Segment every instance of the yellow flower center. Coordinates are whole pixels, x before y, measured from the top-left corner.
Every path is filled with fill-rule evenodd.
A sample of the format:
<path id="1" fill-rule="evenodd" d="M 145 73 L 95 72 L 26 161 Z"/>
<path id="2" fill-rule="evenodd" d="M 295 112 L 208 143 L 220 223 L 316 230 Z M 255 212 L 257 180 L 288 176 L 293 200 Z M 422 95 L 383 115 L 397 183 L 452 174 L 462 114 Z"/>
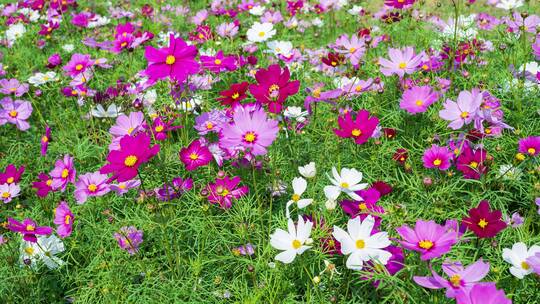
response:
<path id="1" fill-rule="evenodd" d="M 337 64 L 337 62 L 333 61 L 331 63 L 332 66 L 336 66 Z"/>
<path id="2" fill-rule="evenodd" d="M 138 159 L 135 155 L 130 155 L 126 157 L 124 161 L 124 165 L 128 167 L 132 167 L 137 163 Z"/>
<path id="3" fill-rule="evenodd" d="M 16 110 L 12 110 L 9 112 L 9 116 L 11 116 L 13 118 L 17 117 L 18 113 Z"/>
<path id="4" fill-rule="evenodd" d="M 443 162 L 439 159 L 435 159 L 433 162 L 433 164 L 436 166 L 438 166 Z"/>
<path id="5" fill-rule="evenodd" d="M 256 140 L 256 136 L 254 132 L 247 132 L 244 136 L 244 140 L 247 142 L 251 143 L 255 141 Z"/>
<path id="6" fill-rule="evenodd" d="M 421 248 L 428 250 L 432 248 L 434 244 L 432 244 L 434 243 L 428 240 L 423 240 L 419 242 L 418 245 Z"/>
<path id="7" fill-rule="evenodd" d="M 364 203 L 360 203 L 358 206 L 358 207 L 360 211 L 364 211 L 367 210 L 367 205 Z"/>
<path id="8" fill-rule="evenodd" d="M 340 184 L 341 188 L 347 189 L 348 187 L 349 189 L 349 184 L 347 182 L 343 182 Z"/>
<path id="9" fill-rule="evenodd" d="M 300 196 L 297 194 L 293 194 L 292 199 L 294 202 L 298 202 L 300 200 Z"/>
<path id="10" fill-rule="evenodd" d="M 29 255 L 33 255 L 34 253 L 34 249 L 31 247 L 27 247 L 23 250 Z"/>
<path id="11" fill-rule="evenodd" d="M 5 198 L 6 199 L 10 197 L 12 195 L 8 192 L 3 192 L 2 194 L 2 198 Z"/>
<path id="12" fill-rule="evenodd" d="M 488 222 L 483 218 L 478 222 L 478 226 L 483 229 L 488 225 Z"/>
<path id="13" fill-rule="evenodd" d="M 8 179 L 6 180 L 8 184 L 10 184 L 14 182 L 14 178 L 12 177 L 8 177 L 10 178 L 6 178 Z"/>
<path id="14" fill-rule="evenodd" d="M 292 241 L 292 247 L 295 249 L 299 249 L 302 245 L 302 243 L 298 240 L 296 239 Z"/>
<path id="15" fill-rule="evenodd" d="M 357 92 L 361 92 L 363 88 L 363 87 L 359 85 L 355 87 L 355 91 Z"/>
<path id="16" fill-rule="evenodd" d="M 46 185 L 49 186 L 51 186 L 53 181 L 51 180 L 53 179 L 49 179 L 46 181 Z"/>
<path id="17" fill-rule="evenodd" d="M 71 221 L 71 217 L 72 218 L 70 215 L 66 215 L 65 218 L 64 223 L 67 225 L 69 225 Z"/>
<path id="18" fill-rule="evenodd" d="M 460 117 L 464 119 L 469 117 L 469 113 L 465 111 L 466 112 L 462 112 L 460 115 Z"/>
<path id="19" fill-rule="evenodd" d="M 530 268 L 529 264 L 527 262 L 523 261 L 521 264 L 522 269 L 527 270 Z"/>
<path id="20" fill-rule="evenodd" d="M 199 158 L 198 154 L 194 153 L 191 153 L 189 156 L 190 159 L 193 160 L 197 160 Z"/>
<path id="21" fill-rule="evenodd" d="M 121 47 L 125 47 L 127 44 L 127 42 L 122 42 L 121 45 Z"/>
<path id="22" fill-rule="evenodd" d="M 26 226 L 26 231 L 34 231 L 35 229 L 36 228 L 32 225 L 30 224 Z"/>
<path id="23" fill-rule="evenodd" d="M 87 187 L 90 192 L 95 192 L 97 189 L 97 185 L 92 183 L 93 184 L 88 185 L 88 187 Z"/>
<path id="24" fill-rule="evenodd" d="M 352 47 L 349 49 L 349 53 L 354 53 L 356 50 L 356 48 Z"/>
<path id="25" fill-rule="evenodd" d="M 159 125 L 155 127 L 155 131 L 158 132 L 162 132 L 164 129 L 163 125 Z"/>
<path id="26" fill-rule="evenodd" d="M 399 68 L 401 69 L 405 69 L 407 66 L 408 65 L 404 62 L 400 62 L 402 63 L 399 63 Z"/>
<path id="27" fill-rule="evenodd" d="M 423 66 L 422 64 L 422 69 L 424 70 L 428 70 L 429 66 L 428 68 L 428 65 L 424 64 Z"/>
<path id="28" fill-rule="evenodd" d="M 232 99 L 236 99 L 239 98 L 240 94 L 239 96 L 239 93 L 235 92 L 231 97 Z"/>
<path id="29" fill-rule="evenodd" d="M 209 130 L 211 130 L 213 128 L 213 124 L 211 122 L 207 122 L 206 124 L 206 128 Z"/>
<path id="30" fill-rule="evenodd" d="M 470 163 L 469 166 L 474 169 L 476 169 L 478 166 L 478 162 L 473 161 L 473 162 Z"/>
<path id="31" fill-rule="evenodd" d="M 517 160 L 522 161 L 525 159 L 525 155 L 521 153 L 517 153 L 515 157 Z"/>
<path id="32" fill-rule="evenodd" d="M 83 65 L 81 64 L 78 64 L 78 66 L 77 64 L 75 68 L 78 72 L 79 71 L 83 69 Z"/>
<path id="33" fill-rule="evenodd" d="M 527 152 L 531 155 L 534 155 L 536 153 L 536 149 L 531 147 L 532 148 L 528 148 Z"/>
<path id="34" fill-rule="evenodd" d="M 423 101 L 421 100 L 416 100 L 415 104 L 418 106 L 422 106 L 423 105 Z"/>
<path id="35" fill-rule="evenodd" d="M 266 33 L 264 31 L 260 31 L 258 34 L 259 37 L 264 37 Z"/>
<path id="36" fill-rule="evenodd" d="M 229 194 L 229 190 L 227 189 L 223 189 L 221 193 L 221 196 L 225 197 L 226 196 Z"/>
<path id="37" fill-rule="evenodd" d="M 125 189 L 126 187 L 127 186 L 123 183 L 122 183 L 117 186 L 121 189 Z"/>
<path id="38" fill-rule="evenodd" d="M 361 249 L 365 248 L 365 241 L 361 239 L 357 240 L 355 244 L 357 249 Z"/>
<path id="39" fill-rule="evenodd" d="M 485 128 L 484 132 L 487 134 L 491 134 L 492 130 L 489 128 Z"/>
<path id="40" fill-rule="evenodd" d="M 41 141 L 44 143 L 48 142 L 49 140 L 47 136 L 42 136 Z"/>
<path id="41" fill-rule="evenodd" d="M 451 284 L 455 287 L 459 287 L 461 284 L 461 277 L 459 275 L 455 274 L 456 275 L 452 275 L 449 280 Z"/>
<path id="42" fill-rule="evenodd" d="M 321 94 L 321 90 L 322 89 L 319 88 L 315 89 L 312 93 L 312 94 L 315 98 L 319 98 Z"/>
<path id="43" fill-rule="evenodd" d="M 61 172 L 61 176 L 64 180 L 65 179 L 69 176 L 69 170 L 67 169 L 63 169 L 62 174 Z"/>
<path id="44" fill-rule="evenodd" d="M 215 59 L 214 62 L 216 65 L 219 65 L 223 62 L 219 59 Z"/>
<path id="45" fill-rule="evenodd" d="M 165 61 L 167 65 L 171 65 L 175 63 L 176 59 L 175 56 L 171 55 L 169 55 L 166 57 L 166 61 Z"/>
<path id="46" fill-rule="evenodd" d="M 357 137 L 361 135 L 362 134 L 361 130 L 357 129 L 353 129 L 351 132 L 352 136 Z"/>

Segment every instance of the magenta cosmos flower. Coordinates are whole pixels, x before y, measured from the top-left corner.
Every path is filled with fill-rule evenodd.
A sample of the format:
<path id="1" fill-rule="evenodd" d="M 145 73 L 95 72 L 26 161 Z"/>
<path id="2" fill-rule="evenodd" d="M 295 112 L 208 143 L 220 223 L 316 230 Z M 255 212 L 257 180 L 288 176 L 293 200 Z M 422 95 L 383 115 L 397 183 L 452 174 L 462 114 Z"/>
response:
<path id="1" fill-rule="evenodd" d="M 469 230 L 473 231 L 475 235 L 479 238 L 490 238 L 494 237 L 501 231 L 507 227 L 507 225 L 502 219 L 502 213 L 500 210 L 496 210 L 492 211 L 489 204 L 488 200 L 482 200 L 476 208 L 471 208 L 469 211 L 469 217 L 464 217 L 462 221 L 467 227 Z"/>
<path id="2" fill-rule="evenodd" d="M 55 162 L 55 167 L 50 173 L 51 178 L 53 179 L 51 186 L 55 191 L 59 189 L 64 192 L 69 182 L 74 183 L 76 174 L 76 171 L 73 162 L 73 158 L 69 155 L 65 155 L 63 159 L 60 159 Z"/>
<path id="3" fill-rule="evenodd" d="M 189 75 L 196 74 L 199 70 L 199 64 L 195 59 L 198 51 L 195 46 L 188 46 L 186 42 L 181 38 L 176 38 L 171 33 L 170 38 L 169 46 L 163 48 L 157 49 L 151 46 L 147 46 L 145 50 L 145 56 L 148 62 L 148 66 L 144 73 L 153 81 L 169 77 L 170 79 L 181 83 L 185 81 Z"/>
<path id="4" fill-rule="evenodd" d="M 240 177 L 236 176 L 231 179 L 226 176 L 221 179 L 216 179 L 215 183 L 210 183 L 208 186 L 208 190 L 209 194 L 207 198 L 209 202 L 213 204 L 217 204 L 223 209 L 227 209 L 232 207 L 232 199 L 237 199 L 245 195 L 249 192 L 249 188 L 246 186 L 244 186 L 237 188 L 241 180 Z"/>
<path id="5" fill-rule="evenodd" d="M 432 147 L 428 149 L 424 152 L 422 160 L 425 168 L 436 168 L 443 171 L 448 169 L 451 165 L 450 159 L 453 159 L 453 153 L 446 147 L 441 147 L 437 145 L 432 145 Z"/>
<path id="6" fill-rule="evenodd" d="M 108 176 L 104 174 L 97 172 L 92 173 L 87 173 L 83 175 L 80 175 L 78 180 L 75 184 L 76 189 L 74 193 L 75 198 L 78 204 L 82 204 L 86 201 L 88 197 L 95 197 L 102 196 L 109 192 L 110 190 L 109 184 L 107 182 Z"/>
<path id="7" fill-rule="evenodd" d="M 205 146 L 201 144 L 200 140 L 196 139 L 187 147 L 181 149 L 179 153 L 179 157 L 186 167 L 187 171 L 192 171 L 202 166 L 208 165 L 211 161 L 213 157 L 209 149 Z"/>
<path id="8" fill-rule="evenodd" d="M 354 120 L 350 112 L 348 112 L 344 115 L 339 117 L 338 120 L 339 129 L 334 129 L 334 133 L 342 138 L 353 138 L 356 144 L 362 144 L 368 141 L 368 140 L 373 134 L 379 122 L 378 118 L 374 116 L 370 117 L 370 113 L 366 110 L 361 109 L 357 114 Z"/>
<path id="9" fill-rule="evenodd" d="M 481 283 L 475 284 L 469 291 L 463 290 L 459 291 L 456 296 L 456 300 L 457 304 L 512 304 L 512 301 L 507 298 L 503 290 L 497 290 L 495 283 L 488 282 L 490 283 Z"/>
<path id="10" fill-rule="evenodd" d="M 37 239 L 36 235 L 47 235 L 51 234 L 53 230 L 51 227 L 45 226 L 40 227 L 31 219 L 27 218 L 22 221 L 22 223 L 10 217 L 7 221 L 8 221 L 7 227 L 10 231 L 17 232 L 22 234 L 25 241 L 36 243 Z"/>
<path id="11" fill-rule="evenodd" d="M 464 124 L 468 124 L 473 121 L 482 104 L 483 98 L 479 90 L 475 89 L 471 91 L 463 91 L 458 95 L 457 102 L 447 99 L 444 105 L 444 109 L 439 111 L 439 116 L 445 120 L 450 121 L 448 127 L 454 130 L 460 129 Z"/>
<path id="12" fill-rule="evenodd" d="M 115 233 L 114 232 L 114 236 L 117 241 L 120 248 L 125 250 L 131 255 L 135 254 L 138 252 L 140 244 L 143 242 L 143 231 L 136 228 L 137 227 L 130 226 L 128 227 L 122 227 L 119 232 Z"/>
<path id="13" fill-rule="evenodd" d="M 48 148 L 49 143 L 51 136 L 51 130 L 49 126 L 47 124 L 46 127 L 45 134 L 42 136 L 40 141 L 41 145 L 41 155 L 44 156 L 46 155 Z"/>
<path id="14" fill-rule="evenodd" d="M 255 155 L 264 155 L 267 151 L 267 147 L 271 145 L 276 138 L 279 130 L 277 120 L 267 119 L 267 113 L 260 107 L 251 108 L 238 106 L 235 110 L 232 123 L 223 125 L 221 132 L 220 146 L 232 152 L 241 151 L 245 151 Z"/>
<path id="15" fill-rule="evenodd" d="M 89 68 L 93 66 L 94 62 L 91 58 L 91 56 L 87 54 L 81 54 L 75 53 L 77 54 L 73 54 L 70 60 L 63 68 L 67 76 L 75 77 L 86 72 Z"/>
<path id="16" fill-rule="evenodd" d="M 300 83 L 298 80 L 290 81 L 290 72 L 286 66 L 282 71 L 278 63 L 270 66 L 266 69 L 259 69 L 256 73 L 255 77 L 258 83 L 249 85 L 249 90 L 258 102 L 267 104 L 269 112 L 274 113 L 280 113 L 284 102 L 288 97 L 297 93 L 299 89 Z"/>
<path id="17" fill-rule="evenodd" d="M 54 222 L 57 226 L 56 230 L 58 235 L 62 238 L 68 237 L 72 233 L 72 229 L 74 218 L 74 216 L 66 202 L 62 201 L 54 210 L 55 217 Z"/>
<path id="18" fill-rule="evenodd" d="M 200 61 L 204 68 L 214 73 L 218 73 L 226 71 L 233 71 L 237 68 L 236 64 L 236 60 L 234 56 L 225 56 L 222 50 L 219 50 L 215 56 L 200 56 Z"/>
<path id="19" fill-rule="evenodd" d="M 487 153 L 484 149 L 478 149 L 474 150 L 468 146 L 463 148 L 462 152 L 457 159 L 457 163 L 456 166 L 459 171 L 463 173 L 463 176 L 467 179 L 480 179 L 481 176 L 486 173 L 488 168 L 485 164 Z"/>
<path id="20" fill-rule="evenodd" d="M 531 156 L 537 156 L 540 152 L 540 136 L 530 136 L 526 138 L 524 138 L 519 140 L 519 152 Z"/>
<path id="21" fill-rule="evenodd" d="M 453 263 L 448 263 L 450 262 L 443 263 L 442 268 L 444 272 L 448 277 L 448 280 L 442 277 L 432 270 L 433 277 L 426 277 L 414 276 L 413 279 L 417 284 L 426 288 L 437 289 L 446 288 L 446 296 L 453 299 L 460 290 L 469 291 L 475 284 L 481 280 L 488 274 L 490 267 L 489 263 L 484 263 L 482 259 L 481 259 L 465 268 L 459 262 Z"/>
<path id="22" fill-rule="evenodd" d="M 50 176 L 44 173 L 40 173 L 38 177 L 40 181 L 34 182 L 32 184 L 32 188 L 35 188 L 37 191 L 38 198 L 39 197 L 43 198 L 47 196 L 49 192 L 54 191 L 52 187 L 53 180 Z"/>
<path id="23" fill-rule="evenodd" d="M 0 172 L 0 184 L 10 184 L 19 183 L 21 179 L 21 177 L 25 170 L 24 166 L 19 167 L 18 170 L 15 165 L 11 164 L 10 164 L 5 168 L 4 172 Z"/>
<path id="24" fill-rule="evenodd" d="M 422 61 L 424 54 L 423 52 L 417 55 L 416 56 L 413 47 L 407 47 L 402 50 L 391 48 L 388 49 L 390 60 L 383 58 L 379 58 L 380 70 L 385 76 L 390 76 L 394 74 L 399 75 L 397 76 L 402 77 L 406 74 L 410 74 L 414 73 L 419 65 Z"/>
<path id="25" fill-rule="evenodd" d="M 399 242 L 407 249 L 419 252 L 422 260 L 428 260 L 439 257 L 449 251 L 453 245 L 457 242 L 457 232 L 448 232 L 444 226 L 439 225 L 433 221 L 429 221 L 417 220 L 414 230 L 408 226 L 404 225 L 396 229 L 396 230 L 404 240 Z"/>
<path id="26" fill-rule="evenodd" d="M 30 102 L 22 100 L 17 100 L 13 101 L 10 97 L 4 97 L 0 102 L 1 109 L 0 110 L 0 125 L 7 123 L 15 124 L 19 130 L 24 131 L 30 128 L 30 124 L 26 121 L 31 115 L 33 110 Z"/>
<path id="27" fill-rule="evenodd" d="M 430 86 L 414 86 L 404 92 L 400 104 L 400 108 L 403 109 L 412 114 L 421 113 L 425 112 L 430 105 L 437 101 L 439 96 L 437 92 L 433 91 Z"/>
<path id="28" fill-rule="evenodd" d="M 115 180 L 119 182 L 127 181 L 137 176 L 139 167 L 142 164 L 147 162 L 160 151 L 160 144 L 153 145 L 152 147 L 150 137 L 145 133 L 140 133 L 135 136 L 124 136 L 120 141 L 120 149 L 111 151 L 107 157 L 108 164 L 104 165 L 99 172 L 103 174 L 111 173 L 112 175 L 108 182 Z"/>

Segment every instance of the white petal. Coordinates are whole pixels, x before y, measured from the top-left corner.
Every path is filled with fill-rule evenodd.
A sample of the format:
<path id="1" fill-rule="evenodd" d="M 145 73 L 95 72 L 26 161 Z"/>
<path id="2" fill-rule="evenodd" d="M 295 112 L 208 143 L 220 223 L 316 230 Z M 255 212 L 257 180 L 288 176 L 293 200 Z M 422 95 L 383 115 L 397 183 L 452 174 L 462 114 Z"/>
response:
<path id="1" fill-rule="evenodd" d="M 292 242 L 293 238 L 285 231 L 281 229 L 277 229 L 271 236 L 270 239 L 270 243 L 273 248 L 280 250 L 288 250 L 292 248 Z"/>
<path id="2" fill-rule="evenodd" d="M 341 192 L 341 188 L 336 186 L 325 186 L 324 188 L 324 192 L 327 199 L 336 201 L 339 196 Z"/>
<path id="3" fill-rule="evenodd" d="M 297 202 L 298 208 L 302 209 L 306 207 L 312 203 L 313 201 L 313 199 L 302 199 Z"/>
<path id="4" fill-rule="evenodd" d="M 354 270 L 362 270 L 363 266 L 363 263 L 358 253 L 354 253 L 350 255 L 347 260 L 346 263 L 347 268 Z"/>
<path id="5" fill-rule="evenodd" d="M 294 250 L 288 250 L 283 252 L 282 252 L 277 255 L 276 254 L 275 260 L 277 260 L 287 264 L 292 262 L 296 256 L 296 251 Z"/>
<path id="6" fill-rule="evenodd" d="M 300 177 L 297 177 L 293 179 L 292 184 L 295 195 L 296 194 L 300 196 L 304 193 L 307 187 L 307 182 L 304 178 Z"/>

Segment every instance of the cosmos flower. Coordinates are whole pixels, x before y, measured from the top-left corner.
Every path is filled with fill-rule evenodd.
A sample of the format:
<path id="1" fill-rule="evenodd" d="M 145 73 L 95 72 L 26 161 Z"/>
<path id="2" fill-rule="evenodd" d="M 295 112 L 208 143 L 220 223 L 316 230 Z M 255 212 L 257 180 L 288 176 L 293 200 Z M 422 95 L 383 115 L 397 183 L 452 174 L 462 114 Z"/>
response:
<path id="1" fill-rule="evenodd" d="M 335 47 L 337 52 L 341 54 L 350 61 L 352 65 L 359 65 L 360 61 L 364 55 L 366 50 L 364 39 L 353 33 L 349 39 L 346 35 L 339 37 L 336 41 Z M 337 66 L 332 64 L 331 60 L 331 66 Z M 339 64 L 339 61 L 335 62 Z"/>
<path id="2" fill-rule="evenodd" d="M 131 256 L 137 253 L 140 245 L 143 241 L 143 231 L 138 229 L 133 226 L 128 226 L 130 227 L 125 226 L 120 229 L 119 232 L 114 233 L 114 237 L 117 241 L 120 248 L 127 251 Z"/>
<path id="3" fill-rule="evenodd" d="M 401 9 L 407 6 L 414 4 L 416 0 L 385 0 L 385 5 L 391 7 L 398 9 Z"/>
<path id="4" fill-rule="evenodd" d="M 456 298 L 457 304 L 512 304 L 512 301 L 507 298 L 503 290 L 497 290 L 495 283 L 478 283 L 471 287 L 469 291 L 463 290 L 459 290 L 456 294 Z"/>
<path id="5" fill-rule="evenodd" d="M 490 267 L 489 263 L 485 263 L 481 258 L 478 261 L 464 268 L 460 262 L 450 263 L 452 262 L 447 262 L 443 263 L 442 268 L 449 279 L 445 279 L 432 270 L 433 277 L 424 277 L 414 276 L 413 279 L 417 284 L 426 288 L 435 289 L 446 288 L 446 296 L 449 298 L 455 298 L 457 293 L 460 291 L 468 291 L 487 275 Z"/>
<path id="6" fill-rule="evenodd" d="M 45 157 L 48 149 L 48 147 L 51 137 L 51 128 L 47 125 L 46 124 L 45 134 L 41 137 L 40 141 L 41 147 L 41 155 Z"/>
<path id="7" fill-rule="evenodd" d="M 38 241 L 36 235 L 48 235 L 52 233 L 53 229 L 47 226 L 38 226 L 31 218 L 27 218 L 20 222 L 10 217 L 9 217 L 7 221 L 8 222 L 6 227 L 8 230 L 22 234 L 25 241 L 33 242 L 34 243 Z"/>
<path id="8" fill-rule="evenodd" d="M 431 148 L 425 150 L 422 160 L 425 168 L 436 168 L 443 171 L 448 169 L 451 165 L 450 159 L 453 159 L 453 153 L 446 147 L 441 147 L 437 145 L 433 144 Z"/>
<path id="9" fill-rule="evenodd" d="M 21 100 L 17 100 L 13 101 L 10 97 L 4 97 L 0 102 L 1 109 L 0 110 L 0 125 L 7 123 L 16 125 L 19 130 L 24 131 L 28 130 L 30 128 L 30 124 L 26 120 L 31 116 L 33 109 L 31 103 L 27 101 Z"/>
<path id="10" fill-rule="evenodd" d="M 290 81 L 290 76 L 289 69 L 286 67 L 282 70 L 278 63 L 270 66 L 266 69 L 260 69 L 256 72 L 255 77 L 258 83 L 249 85 L 249 91 L 259 103 L 267 104 L 269 112 L 274 113 L 280 113 L 284 102 L 288 97 L 297 93 L 299 89 L 300 83 L 298 80 Z"/>
<path id="11" fill-rule="evenodd" d="M 295 225 L 292 219 L 288 219 L 288 231 L 283 230 L 278 228 L 270 237 L 270 245 L 276 249 L 284 251 L 276 255 L 275 259 L 286 264 L 293 262 L 296 256 L 302 254 L 312 246 L 306 246 L 310 236 L 313 224 L 310 220 L 306 221 L 299 215 L 297 225 Z"/>
<path id="12" fill-rule="evenodd" d="M 107 164 L 102 167 L 99 172 L 103 174 L 113 173 L 107 182 L 115 180 L 119 182 L 125 182 L 137 176 L 139 167 L 148 161 L 159 152 L 160 148 L 159 144 L 151 146 L 150 137 L 144 133 L 140 133 L 135 136 L 125 136 L 120 139 L 120 149 L 116 150 L 110 151 L 107 157 Z"/>
<path id="13" fill-rule="evenodd" d="M 344 115 L 338 117 L 338 121 L 339 129 L 334 129 L 335 134 L 342 138 L 353 138 L 356 144 L 362 144 L 366 142 L 373 134 L 376 128 L 379 123 L 379 119 L 377 117 L 373 116 L 370 117 L 370 113 L 366 110 L 359 110 L 354 120 L 350 112 L 348 112 Z"/>
<path id="14" fill-rule="evenodd" d="M 68 183 L 75 183 L 76 170 L 73 163 L 73 158 L 69 155 L 64 155 L 63 159 L 56 160 L 54 169 L 49 173 L 52 179 L 51 187 L 55 190 L 61 190 L 63 193 L 66 189 Z"/>
<path id="15" fill-rule="evenodd" d="M 314 162 L 311 162 L 307 164 L 308 165 L 298 167 L 299 173 L 304 177 L 309 179 L 315 177 L 317 170 L 316 172 L 316 167 Z"/>
<path id="16" fill-rule="evenodd" d="M 524 138 L 519 140 L 519 147 L 518 151 L 521 153 L 534 157 L 540 154 L 540 136 L 530 136 L 526 138 Z"/>
<path id="17" fill-rule="evenodd" d="M 221 91 L 220 94 L 221 97 L 217 98 L 222 105 L 229 105 L 234 107 L 247 97 L 246 92 L 248 88 L 249 84 L 248 82 L 244 82 L 240 83 L 236 83 L 231 85 L 229 90 Z"/>
<path id="18" fill-rule="evenodd" d="M 340 174 L 335 167 L 332 167 L 332 177 L 327 175 L 333 185 L 325 186 L 324 189 L 325 196 L 329 199 L 335 201 L 339 196 L 342 192 L 346 194 L 354 200 L 359 201 L 363 199 L 355 192 L 364 189 L 369 185 L 365 183 L 359 183 L 362 181 L 363 175 L 362 173 L 353 168 L 352 169 L 346 168 L 342 168 Z"/>
<path id="19" fill-rule="evenodd" d="M 349 220 L 347 226 L 347 232 L 334 225 L 333 237 L 341 243 L 341 253 L 349 256 L 346 262 L 347 268 L 354 270 L 362 270 L 365 262 L 372 261 L 385 265 L 392 255 L 389 251 L 382 250 L 391 244 L 386 232 L 377 232 L 372 235 L 372 231 L 374 226 L 375 221 L 373 217 L 367 216 L 362 222 L 358 216 Z"/>
<path id="20" fill-rule="evenodd" d="M 72 232 L 72 228 L 74 220 L 74 216 L 66 202 L 62 201 L 54 210 L 54 222 L 57 226 L 56 230 L 58 235 L 63 238 L 70 236 Z"/>
<path id="21" fill-rule="evenodd" d="M 237 68 L 235 56 L 224 56 L 223 51 L 221 50 L 216 53 L 216 56 L 205 56 L 201 55 L 200 60 L 203 67 L 204 68 L 214 73 L 218 73 L 226 71 L 233 71 Z"/>
<path id="22" fill-rule="evenodd" d="M 437 101 L 439 97 L 438 93 L 432 90 L 431 86 L 414 86 L 408 89 L 403 93 L 402 98 L 400 104 L 400 108 L 403 109 L 412 114 L 421 113 L 425 112 L 429 106 Z"/>
<path id="23" fill-rule="evenodd" d="M 14 96 L 19 97 L 23 95 L 28 92 L 29 88 L 29 85 L 25 83 L 20 83 L 17 79 L 13 78 L 14 79 L 9 79 L 3 78 L 5 79 L 0 79 L 0 93 L 7 95 L 13 94 Z"/>
<path id="24" fill-rule="evenodd" d="M 148 62 L 148 66 L 144 73 L 153 81 L 168 78 L 179 83 L 183 83 L 187 78 L 190 75 L 196 74 L 199 70 L 199 63 L 194 59 L 198 52 L 196 46 L 188 46 L 184 40 L 171 34 L 169 40 L 169 46 L 158 49 L 151 46 L 146 46 L 145 53 L 145 57 Z"/>
<path id="25" fill-rule="evenodd" d="M 363 220 L 368 216 L 372 216 L 375 220 L 374 228 L 378 228 L 381 222 L 381 217 L 385 211 L 383 207 L 376 205 L 381 196 L 380 192 L 373 188 L 372 188 L 362 190 L 355 192 L 361 197 L 361 201 L 343 200 L 340 203 L 341 206 L 344 212 L 348 214 L 351 218 L 358 217 Z"/>
<path id="26" fill-rule="evenodd" d="M 19 183 L 21 180 L 22 175 L 25 171 L 25 167 L 21 166 L 17 169 L 16 165 L 10 164 L 5 168 L 4 172 L 0 172 L 0 184 L 6 184 L 11 185 L 9 184 Z"/>
<path id="27" fill-rule="evenodd" d="M 540 252 L 540 246 L 534 245 L 529 250 L 524 242 L 518 242 L 513 245 L 511 249 L 505 248 L 503 250 L 502 256 L 504 260 L 512 265 L 509 270 L 512 275 L 519 279 L 523 279 L 525 275 L 527 275 L 533 272 L 533 268 L 529 265 L 527 261 L 530 257 L 534 256 Z"/>
<path id="28" fill-rule="evenodd" d="M 439 111 L 439 116 L 445 120 L 450 121 L 448 127 L 454 130 L 460 129 L 464 124 L 468 124 L 473 121 L 479 109 L 483 99 L 482 96 L 478 90 L 473 90 L 471 91 L 461 91 L 458 96 L 456 103 L 448 98 L 443 105 L 444 109 Z"/>
<path id="29" fill-rule="evenodd" d="M 299 209 L 303 209 L 312 203 L 313 199 L 302 198 L 303 193 L 307 190 L 307 181 L 301 177 L 295 177 L 292 182 L 293 194 L 291 198 L 286 205 L 286 218 L 290 218 L 289 208 L 292 204 L 296 203 Z"/>
<path id="30" fill-rule="evenodd" d="M 433 221 L 429 221 L 417 220 L 415 227 L 413 229 L 406 225 L 404 225 L 395 229 L 404 240 L 400 242 L 404 248 L 419 252 L 423 261 L 439 257 L 449 251 L 453 245 L 457 243 L 457 232 L 448 232 L 443 226 L 439 225 Z"/>
<path id="31" fill-rule="evenodd" d="M 88 78 L 88 73 L 86 73 L 90 67 L 91 68 L 94 64 L 94 61 L 92 60 L 90 55 L 86 54 L 81 54 L 77 53 L 73 54 L 70 60 L 63 68 L 67 76 L 75 77 L 83 74 L 85 78 Z"/>
<path id="32" fill-rule="evenodd" d="M 110 192 L 110 188 L 107 182 L 108 176 L 102 173 L 96 172 L 80 175 L 78 180 L 75 184 L 76 190 L 75 188 L 74 195 L 76 200 L 78 204 L 82 204 L 86 201 L 88 197 L 97 197 L 102 196 Z"/>
<path id="33" fill-rule="evenodd" d="M 490 206 L 488 201 L 484 200 L 479 203 L 478 208 L 473 208 L 469 210 L 469 217 L 463 218 L 463 222 L 467 227 L 469 229 L 474 232 L 477 237 L 482 238 L 491 238 L 497 235 L 501 231 L 507 227 L 506 223 L 502 219 L 502 212 L 498 210 L 491 211 Z"/>
<path id="34" fill-rule="evenodd" d="M 251 28 L 247 31 L 247 39 L 251 42 L 263 42 L 269 39 L 275 35 L 276 31 L 273 27 L 273 23 L 263 23 L 255 22 Z"/>
<path id="35" fill-rule="evenodd" d="M 401 50 L 399 49 L 389 48 L 388 52 L 390 60 L 383 58 L 379 58 L 380 70 L 385 76 L 390 76 L 394 74 L 399 75 L 397 76 L 402 77 L 406 74 L 410 74 L 414 73 L 424 57 L 424 53 L 416 54 L 414 53 L 414 49 L 411 47 L 407 47 Z"/>
<path id="36" fill-rule="evenodd" d="M 13 198 L 19 196 L 20 192 L 20 188 L 18 184 L 13 183 L 9 184 L 5 183 L 4 184 L 0 184 L 0 199 L 3 203 L 7 203 L 11 202 Z"/>
<path id="37" fill-rule="evenodd" d="M 201 144 L 200 140 L 194 140 L 189 146 L 181 149 L 179 153 L 179 157 L 186 167 L 186 170 L 191 171 L 195 170 L 200 167 L 208 165 L 212 160 L 212 155 L 207 146 Z"/>
<path id="38" fill-rule="evenodd" d="M 126 135 L 135 135 L 140 131 L 144 130 L 145 125 L 144 114 L 138 111 L 139 112 L 133 112 L 129 113 L 129 116 L 122 114 L 117 117 L 115 125 L 111 126 L 109 133 L 115 137 L 121 138 Z"/>
<path id="39" fill-rule="evenodd" d="M 44 173 L 40 173 L 38 177 L 40 181 L 34 182 L 32 184 L 32 188 L 36 188 L 38 197 L 43 198 L 47 196 L 49 192 L 54 191 L 52 187 L 53 180 L 52 179 L 48 174 Z"/>
<path id="40" fill-rule="evenodd" d="M 120 182 L 117 184 L 110 184 L 110 189 L 116 193 L 117 195 L 121 196 L 126 193 L 131 189 L 138 188 L 141 184 L 140 180 L 129 180 L 125 182 Z"/>
<path id="41" fill-rule="evenodd" d="M 461 152 L 458 156 L 456 166 L 458 170 L 462 172 L 464 177 L 468 179 L 480 179 L 481 176 L 486 173 L 488 169 L 485 163 L 487 154 L 485 150 L 481 148 L 474 150 L 467 145 Z"/>
<path id="42" fill-rule="evenodd" d="M 246 186 L 237 187 L 241 180 L 240 177 L 236 176 L 232 178 L 232 179 L 226 176 L 220 179 L 221 178 L 216 179 L 214 183 L 210 183 L 207 188 L 209 194 L 207 198 L 209 202 L 213 204 L 217 204 L 223 209 L 228 209 L 232 207 L 232 199 L 237 199 L 245 195 L 249 192 L 249 188 Z"/>
<path id="43" fill-rule="evenodd" d="M 36 242 L 22 241 L 20 247 L 20 265 L 30 265 L 31 268 L 37 268 L 38 262 L 42 262 L 50 269 L 55 269 L 63 265 L 65 262 L 56 256 L 58 254 L 65 251 L 64 242 L 54 235 L 46 236 L 37 236 Z"/>

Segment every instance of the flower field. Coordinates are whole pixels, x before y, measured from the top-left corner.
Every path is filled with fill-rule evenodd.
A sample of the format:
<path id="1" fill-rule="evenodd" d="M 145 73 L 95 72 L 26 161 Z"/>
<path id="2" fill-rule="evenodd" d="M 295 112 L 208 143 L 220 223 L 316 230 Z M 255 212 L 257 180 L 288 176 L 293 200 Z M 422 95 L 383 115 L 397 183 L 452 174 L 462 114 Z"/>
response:
<path id="1" fill-rule="evenodd" d="M 540 3 L 533 0 L 385 0 L 369 1 L 335 0 L 92 1 L 86 0 L 22 0 L 0 5 L 0 303 L 442 303 L 475 304 L 540 303 Z"/>

